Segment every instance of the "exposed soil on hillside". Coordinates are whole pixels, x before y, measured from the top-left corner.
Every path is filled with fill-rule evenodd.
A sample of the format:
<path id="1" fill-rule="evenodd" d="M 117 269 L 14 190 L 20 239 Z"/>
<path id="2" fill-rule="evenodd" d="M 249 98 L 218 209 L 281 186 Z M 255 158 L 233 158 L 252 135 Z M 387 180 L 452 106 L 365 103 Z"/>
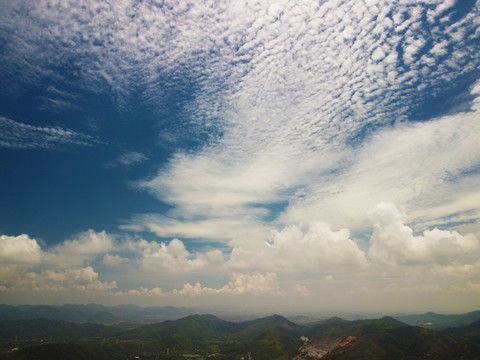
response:
<path id="1" fill-rule="evenodd" d="M 356 340 L 356 337 L 350 336 L 337 337 L 331 336 L 323 336 L 317 340 L 313 341 L 313 342 L 307 339 L 304 341 L 304 345 L 300 349 L 300 354 L 292 358 L 292 360 L 311 359 L 321 359 L 334 350 L 338 348 L 343 347 L 349 346 L 352 342 Z"/>

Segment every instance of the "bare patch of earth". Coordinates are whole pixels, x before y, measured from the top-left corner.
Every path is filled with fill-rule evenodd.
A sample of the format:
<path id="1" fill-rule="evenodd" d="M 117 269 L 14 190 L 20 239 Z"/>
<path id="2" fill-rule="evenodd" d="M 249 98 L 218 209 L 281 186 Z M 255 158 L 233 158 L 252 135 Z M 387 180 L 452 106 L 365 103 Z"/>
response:
<path id="1" fill-rule="evenodd" d="M 311 359 L 321 359 L 331 352 L 338 348 L 343 347 L 349 346 L 357 337 L 349 336 L 336 337 L 332 336 L 322 336 L 317 340 L 313 342 L 305 338 L 304 343 L 300 349 L 300 354 L 292 358 L 292 360 Z"/>

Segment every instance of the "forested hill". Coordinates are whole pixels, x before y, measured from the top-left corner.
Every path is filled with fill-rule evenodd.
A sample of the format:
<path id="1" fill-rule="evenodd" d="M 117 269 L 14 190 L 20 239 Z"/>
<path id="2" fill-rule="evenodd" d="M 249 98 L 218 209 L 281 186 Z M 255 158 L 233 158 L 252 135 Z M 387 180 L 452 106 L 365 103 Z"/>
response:
<path id="1" fill-rule="evenodd" d="M 279 315 L 275 315 L 246 322 L 230 322 L 211 315 L 192 315 L 176 320 L 139 326 L 131 324 L 127 326 L 119 324 L 109 326 L 97 324 L 82 324 L 49 320 L 3 320 L 0 335 L 4 342 L 4 352 L 0 359 L 17 360 L 70 359 L 75 360 L 108 358 L 113 360 L 140 359 L 177 359 L 194 358 L 235 359 L 246 358 L 271 360 L 280 359 L 433 359 L 480 359 L 480 344 L 476 343 L 474 337 L 469 338 L 405 324 L 390 317 L 378 319 L 350 321 L 336 318 L 300 326 Z"/>

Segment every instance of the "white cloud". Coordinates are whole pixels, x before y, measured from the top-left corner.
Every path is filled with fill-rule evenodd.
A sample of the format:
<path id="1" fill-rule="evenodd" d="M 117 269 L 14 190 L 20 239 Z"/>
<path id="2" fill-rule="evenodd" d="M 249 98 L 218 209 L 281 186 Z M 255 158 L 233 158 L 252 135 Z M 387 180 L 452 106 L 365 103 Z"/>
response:
<path id="1" fill-rule="evenodd" d="M 112 235 L 106 233 L 105 231 L 97 232 L 90 230 L 77 235 L 71 240 L 67 240 L 51 249 L 48 259 L 51 263 L 58 264 L 64 266 L 77 266 L 83 264 L 84 261 L 92 259 L 98 255 L 107 253 L 114 248 L 113 237 Z"/>
<path id="2" fill-rule="evenodd" d="M 407 209 L 407 222 L 431 224 L 442 224 L 451 216 L 462 216 L 461 222 L 477 218 L 480 208 L 478 204 L 478 175 L 476 170 L 480 164 L 480 149 L 477 144 L 477 140 L 480 135 L 480 124 L 477 120 L 480 112 L 480 98 L 476 97 L 471 104 L 471 111 L 461 112 L 454 115 L 441 117 L 417 124 L 402 124 L 376 132 L 346 158 L 346 167 L 335 176 L 318 177 L 304 196 L 296 198 L 290 205 L 282 217 L 281 221 L 297 223 L 304 221 L 313 221 L 320 218 L 336 227 L 348 226 L 353 229 L 370 226 L 366 217 L 367 212 L 377 204 L 384 201 L 391 201 Z"/>
<path id="3" fill-rule="evenodd" d="M 140 184 L 176 209 L 167 218 L 159 218 L 152 230 L 162 236 L 194 236 L 195 228 L 205 237 L 224 238 L 228 223 L 240 213 L 242 220 L 235 224 L 235 230 L 252 228 L 262 232 L 262 215 L 247 217 L 252 206 L 267 213 L 269 204 L 296 198 L 299 189 L 308 192 L 327 171 L 344 171 L 352 155 L 338 152 L 364 129 L 404 120 L 431 90 L 448 83 L 467 70 L 456 56 L 459 50 L 464 51 L 464 63 L 477 64 L 480 51 L 465 37 L 480 26 L 474 19 L 479 7 L 448 28 L 434 21 L 427 27 L 422 16 L 428 9 L 434 9 L 433 17 L 453 7 L 451 2 L 430 1 L 412 5 L 408 0 L 390 2 L 326 1 L 319 3 L 299 1 L 284 3 L 262 0 L 251 3 L 222 3 L 185 1 L 160 7 L 151 1 L 144 1 L 133 7 L 130 2 L 91 1 L 81 6 L 73 1 L 64 4 L 35 2 L 28 5 L 21 1 L 4 6 L 3 24 L 17 37 L 7 39 L 9 59 L 1 58 L 15 70 L 21 63 L 26 69 L 10 73 L 26 74 L 22 81 L 35 81 L 51 62 L 62 64 L 62 59 L 75 58 L 83 84 L 98 91 L 105 88 L 111 89 L 119 98 L 128 96 L 130 89 L 138 90 L 138 83 L 145 84 L 143 100 L 160 108 L 166 107 L 164 94 L 173 87 L 174 78 L 189 77 L 199 90 L 192 94 L 193 100 L 182 108 L 182 123 L 198 130 L 206 126 L 224 134 L 195 154 L 178 154 L 154 177 Z M 402 47 L 410 68 L 398 68 L 398 47 Z M 435 44 L 424 61 L 414 61 L 426 44 Z M 128 153 L 123 160 L 127 163 L 143 159 L 139 153 Z M 19 8 L 30 8 L 27 17 Z M 46 26 L 51 30 L 47 33 L 38 30 Z M 184 221 L 188 230 L 181 232 Z M 213 227 L 223 224 L 216 233 Z M 425 86 L 425 93 L 416 90 Z"/>
<path id="4" fill-rule="evenodd" d="M 25 266 L 31 266 L 39 263 L 42 259 L 43 252 L 35 239 L 31 239 L 28 235 L 24 234 L 17 236 L 0 235 L 0 256 L 1 264 L 12 264 Z"/>
<path id="5" fill-rule="evenodd" d="M 110 168 L 114 167 L 119 166 L 129 167 L 135 164 L 141 163 L 147 160 L 148 160 L 148 158 L 145 154 L 135 151 L 130 151 L 122 154 L 118 156 L 116 160 L 112 162 L 109 162 L 104 165 L 106 168 Z"/>
<path id="6" fill-rule="evenodd" d="M 125 292 L 117 292 L 116 295 L 117 296 L 131 295 L 136 296 L 155 296 L 153 297 L 163 296 L 164 294 L 161 288 L 156 287 L 151 289 L 148 289 L 144 287 L 140 287 L 140 289 L 139 290 L 135 289 L 131 289 Z"/>
<path id="7" fill-rule="evenodd" d="M 436 229 L 424 231 L 422 236 L 415 236 L 411 228 L 405 225 L 402 221 L 401 215 L 393 203 L 380 203 L 370 212 L 370 216 L 374 224 L 374 230 L 369 251 L 369 256 L 372 260 L 392 265 L 400 265 L 445 264 L 478 256 L 479 242 L 474 234 L 468 234 L 463 236 L 454 231 L 452 232 Z"/>
<path id="8" fill-rule="evenodd" d="M 39 293 L 67 293 L 72 291 L 77 293 L 84 292 L 97 292 L 102 293 L 117 288 L 116 281 L 106 282 L 99 280 L 99 275 L 94 271 L 92 267 L 85 267 L 81 268 L 60 270 L 45 270 L 38 273 L 32 272 L 17 274 L 16 278 L 10 280 L 14 284 L 6 287 L 6 292 L 29 292 L 30 294 Z"/>
<path id="9" fill-rule="evenodd" d="M 169 291 L 164 291 L 160 288 L 156 287 L 149 289 L 145 287 L 116 292 L 115 296 L 121 298 L 134 298 L 138 300 L 140 298 L 156 298 L 161 297 L 165 299 L 174 299 L 196 297 L 202 297 L 206 298 L 217 297 L 220 295 L 229 296 L 238 296 L 247 295 L 252 296 L 275 295 L 285 294 L 280 288 L 276 273 L 268 273 L 264 274 L 256 273 L 251 274 L 241 273 L 230 273 L 230 280 L 226 285 L 216 288 L 203 286 L 198 282 L 193 285 L 189 283 L 184 284 L 182 288 Z M 295 288 L 298 295 L 306 296 L 308 291 L 305 286 L 299 285 Z"/>
<path id="10" fill-rule="evenodd" d="M 186 273 L 194 271 L 204 270 L 211 265 L 218 266 L 223 264 L 223 253 L 219 250 L 213 250 L 202 253 L 193 254 L 188 251 L 182 241 L 178 239 L 173 239 L 167 243 L 163 242 L 159 243 L 154 241 L 150 242 L 142 240 L 134 245 L 141 251 L 140 263 L 143 268 L 149 271 L 165 271 L 173 273 Z"/>
<path id="11" fill-rule="evenodd" d="M 263 295 L 261 294 L 277 295 L 281 293 L 280 287 L 277 282 L 277 274 L 269 272 L 264 275 L 259 273 L 250 274 L 240 273 L 231 273 L 228 284 L 220 288 L 214 288 L 204 287 L 199 283 L 194 284 L 196 285 L 185 284 L 183 288 L 178 290 L 176 289 L 172 290 L 171 294 L 176 295 L 198 296 L 201 295 Z"/>
<path id="12" fill-rule="evenodd" d="M 364 252 L 358 246 L 350 237 L 350 232 L 346 229 L 333 232 L 328 224 L 316 222 L 311 224 L 305 232 L 293 225 L 286 227 L 281 232 L 273 231 L 269 241 L 240 239 L 231 242 L 232 251 L 227 265 L 232 268 L 244 269 L 248 268 L 273 270 L 279 272 L 306 271 L 314 271 L 334 268 L 339 269 L 353 267 L 361 267 L 367 264 Z"/>
<path id="13" fill-rule="evenodd" d="M 300 296 L 309 296 L 310 294 L 310 292 L 306 286 L 299 284 L 298 284 L 294 286 L 294 292 Z"/>
<path id="14" fill-rule="evenodd" d="M 210 269 L 246 269 L 254 271 L 325 272 L 336 275 L 318 275 L 332 287 L 343 280 L 335 271 L 352 266 L 364 275 L 369 271 L 363 251 L 345 229 L 371 229 L 366 212 L 381 201 L 391 201 L 406 210 L 407 216 L 400 220 L 390 208 L 390 224 L 382 224 L 379 207 L 374 213 L 375 233 L 369 253 L 373 260 L 398 264 L 448 265 L 476 273 L 476 268 L 468 268 L 467 251 L 477 245 L 472 236 L 449 231 L 429 230 L 418 236 L 412 232 L 454 221 L 468 222 L 479 217 L 478 187 L 480 158 L 479 85 L 474 86 L 471 110 L 422 122 L 408 124 L 425 99 L 432 99 L 478 66 L 480 54 L 476 39 L 480 30 L 478 3 L 454 25 L 437 20 L 453 6 L 454 0 L 413 3 L 409 0 L 387 1 L 291 1 L 282 3 L 266 0 L 250 2 L 179 1 L 157 6 L 156 2 L 102 1 L 29 2 L 21 0 L 2 4 L 0 14 L 6 49 L 0 56 L 5 71 L 0 77 L 2 84 L 32 83 L 46 77 L 52 63 L 59 66 L 74 58 L 81 85 L 98 92 L 106 90 L 121 102 L 133 92 L 140 93 L 141 100 L 160 110 L 169 107 L 167 92 L 182 85 L 174 80 L 187 78 L 191 81 L 181 90 L 195 89 L 181 111 L 171 139 L 191 129 L 215 134 L 195 152 L 176 152 L 155 176 L 138 183 L 174 209 L 163 216 L 142 214 L 122 228 L 150 232 L 166 238 L 209 238 L 229 243 L 233 249 L 229 259 L 218 250 L 192 253 L 180 239 L 162 243 L 142 241 L 132 242 L 130 254 L 107 233 L 87 232 L 58 246 L 42 256 L 58 270 L 36 275 L 54 278 L 86 263 L 102 259 L 105 265 L 133 264 L 156 274 L 178 272 L 192 274 Z M 63 144 L 94 144 L 97 139 L 65 129 L 27 125 L 1 117 L 2 146 L 18 148 L 55 148 Z M 277 278 L 267 275 L 235 274 L 227 287 L 205 287 L 198 283 L 176 290 L 186 294 L 255 293 L 256 289 L 272 289 L 263 293 L 275 293 Z M 140 153 L 131 152 L 117 159 L 124 166 L 145 160 Z M 27 251 L 40 252 L 29 239 L 23 241 L 27 248 L 13 251 L 21 264 Z M 161 288 L 143 288 L 130 294 L 163 295 Z M 69 99 L 51 89 L 52 100 Z M 268 237 L 268 230 L 281 229 Z M 283 215 L 274 219 L 284 206 Z"/>
<path id="15" fill-rule="evenodd" d="M 0 139 L 0 147 L 19 149 L 56 149 L 63 145 L 72 145 L 89 146 L 100 143 L 97 139 L 89 135 L 84 134 L 68 129 L 64 129 L 59 127 L 37 126 L 22 123 L 0 116 L 0 134 L 2 135 Z"/>
<path id="16" fill-rule="evenodd" d="M 129 262 L 129 259 L 122 257 L 118 255 L 105 254 L 105 255 L 102 262 L 104 265 L 111 266 L 119 266 L 121 265 Z"/>

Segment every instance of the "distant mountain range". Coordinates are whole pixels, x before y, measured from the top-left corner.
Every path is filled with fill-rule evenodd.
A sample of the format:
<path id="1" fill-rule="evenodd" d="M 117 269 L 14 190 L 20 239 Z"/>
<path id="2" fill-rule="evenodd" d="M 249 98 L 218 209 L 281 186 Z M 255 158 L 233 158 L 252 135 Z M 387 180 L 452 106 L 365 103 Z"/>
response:
<path id="1" fill-rule="evenodd" d="M 0 305 L 0 320 L 36 319 L 40 319 L 44 318 L 74 322 L 94 322 L 107 324 L 111 324 L 123 321 L 138 322 L 142 322 L 161 321 L 171 319 L 176 319 L 197 313 L 199 311 L 194 308 L 188 308 L 168 306 L 164 307 L 142 307 L 134 305 L 125 305 L 108 307 L 103 305 L 93 304 L 83 305 L 67 304 L 62 306 L 38 305 L 22 305 L 18 306 L 4 305 Z"/>
<path id="2" fill-rule="evenodd" d="M 433 312 L 429 312 L 425 314 L 415 315 L 401 315 L 395 316 L 396 319 L 407 324 L 411 325 L 415 325 L 424 327 L 436 329 L 441 329 L 449 327 L 463 326 L 468 325 L 480 319 L 480 311 L 467 312 L 469 313 L 447 315 L 441 314 L 437 314 Z"/>
<path id="3" fill-rule="evenodd" d="M 320 359 L 480 359 L 480 321 L 466 326 L 446 329 L 442 332 L 403 323 L 388 316 L 380 319 L 348 321 L 337 317 L 305 325 L 298 325 L 279 315 L 268 316 L 250 321 L 238 322 L 227 321 L 212 315 L 190 315 L 182 318 L 144 325 L 128 323 L 121 323 L 109 325 L 88 323 L 84 324 L 55 320 L 23 319 L 0 321 L 0 337 L 4 354 L 0 356 L 0 360 L 89 359 L 171 359 L 232 359 L 249 358 L 257 360 Z"/>

